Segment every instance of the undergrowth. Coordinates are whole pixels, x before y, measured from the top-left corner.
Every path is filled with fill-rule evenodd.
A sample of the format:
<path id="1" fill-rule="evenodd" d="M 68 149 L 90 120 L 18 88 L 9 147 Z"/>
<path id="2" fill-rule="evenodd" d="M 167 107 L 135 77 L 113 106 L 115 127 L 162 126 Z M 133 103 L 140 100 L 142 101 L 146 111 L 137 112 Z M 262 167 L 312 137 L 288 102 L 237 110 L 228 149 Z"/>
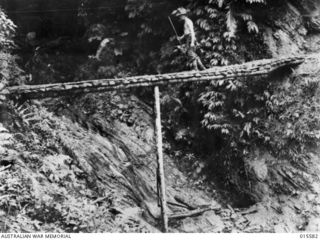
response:
<path id="1" fill-rule="evenodd" d="M 77 133 L 79 126 L 66 123 L 49 112 L 43 107 L 26 103 L 22 106 L 13 106 L 9 112 L 9 118 L 15 119 L 5 124 L 6 129 L 10 129 L 11 141 L 0 147 L 1 158 L 0 163 L 0 232 L 19 232 L 23 231 L 36 232 L 98 232 L 149 232 L 148 227 L 142 223 L 139 218 L 123 214 L 118 209 L 126 209 L 122 202 L 123 195 L 115 191 L 116 187 L 109 184 L 105 185 L 91 173 L 89 165 L 85 167 L 72 147 L 74 143 L 64 136 L 73 131 Z M 32 115 L 32 125 L 28 115 Z"/>

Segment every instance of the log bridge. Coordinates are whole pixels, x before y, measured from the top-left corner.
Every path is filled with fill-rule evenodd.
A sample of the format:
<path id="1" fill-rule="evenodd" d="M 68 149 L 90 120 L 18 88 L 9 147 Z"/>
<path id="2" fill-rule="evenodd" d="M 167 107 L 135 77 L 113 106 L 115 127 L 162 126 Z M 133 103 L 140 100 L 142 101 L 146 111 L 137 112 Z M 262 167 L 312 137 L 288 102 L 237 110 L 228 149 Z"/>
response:
<path id="1" fill-rule="evenodd" d="M 300 64 L 305 60 L 305 56 L 298 56 L 294 57 L 291 57 L 275 59 L 267 59 L 254 61 L 241 64 L 212 68 L 202 71 L 190 71 L 166 74 L 148 75 L 122 78 L 110 79 L 103 79 L 74 82 L 37 85 L 30 85 L 14 86 L 6 88 L 6 90 L 0 93 L 9 97 L 16 97 L 20 96 L 29 99 L 34 99 L 63 96 L 67 96 L 71 94 L 97 92 L 111 91 L 123 89 L 129 89 L 139 87 L 144 87 L 157 86 L 180 83 L 195 82 L 208 82 L 218 80 L 240 78 L 255 76 L 267 75 L 281 68 L 290 67 Z"/>
<path id="2" fill-rule="evenodd" d="M 26 99 L 34 99 L 63 96 L 74 94 L 83 93 L 99 92 L 110 91 L 140 87 L 147 87 L 154 86 L 155 98 L 155 109 L 156 117 L 155 124 L 157 135 L 157 140 L 158 166 L 157 173 L 159 177 L 158 184 L 158 196 L 161 209 L 161 215 L 163 226 L 163 232 L 168 232 L 168 223 L 167 206 L 166 194 L 162 145 L 161 117 L 160 106 L 160 97 L 159 86 L 171 84 L 193 82 L 207 82 L 225 79 L 245 78 L 255 76 L 267 76 L 279 69 L 297 66 L 305 61 L 306 57 L 302 56 L 291 57 L 275 59 L 267 59 L 249 62 L 242 64 L 211 68 L 203 71 L 193 71 L 165 74 L 149 75 L 112 79 L 103 79 L 64 83 L 60 83 L 40 85 L 33 85 L 11 86 L 0 92 L 0 95 L 4 95 L 8 98 L 22 97 Z"/>

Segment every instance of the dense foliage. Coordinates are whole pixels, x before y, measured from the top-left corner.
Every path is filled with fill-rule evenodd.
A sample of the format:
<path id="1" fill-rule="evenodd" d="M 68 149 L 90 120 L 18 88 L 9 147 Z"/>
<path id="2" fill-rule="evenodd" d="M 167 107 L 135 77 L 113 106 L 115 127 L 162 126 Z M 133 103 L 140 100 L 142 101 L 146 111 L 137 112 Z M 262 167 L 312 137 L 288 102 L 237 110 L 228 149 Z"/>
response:
<path id="1" fill-rule="evenodd" d="M 19 76 L 21 72 L 16 63 L 16 58 L 11 54 L 11 50 L 13 49 L 15 45 L 13 39 L 16 27 L 14 23 L 10 20 L 0 7 L 0 78 L 1 76 L 0 82 L 6 84 L 9 82 L 13 83 L 14 82 L 19 82 Z"/>
<path id="2" fill-rule="evenodd" d="M 269 78 L 263 80 L 259 79 L 248 79 L 247 81 L 231 80 L 212 82 L 210 90 L 201 94 L 200 101 L 205 107 L 203 125 L 212 131 L 222 142 L 221 152 L 226 152 L 238 157 L 247 157 L 252 150 L 258 147 L 267 149 L 275 156 L 296 161 L 305 156 L 309 148 L 316 145 L 319 140 L 319 132 L 320 122 L 319 113 L 320 109 L 318 93 L 319 89 L 318 83 L 313 78 L 309 81 L 304 81 L 297 77 L 293 76 L 285 83 L 281 82 L 277 83 L 272 82 Z"/>
<path id="3" fill-rule="evenodd" d="M 14 46 L 13 38 L 16 26 L 15 25 L 7 16 L 1 8 L 0 10 L 0 47 L 2 51 L 6 51 Z"/>
<path id="4" fill-rule="evenodd" d="M 258 27 L 251 12 L 262 10 L 265 2 L 261 0 L 253 1 L 218 1 L 208 0 L 194 1 L 190 0 L 180 1 L 152 1 L 130 0 L 119 3 L 120 7 L 113 16 L 111 21 L 103 12 L 97 12 L 95 15 L 87 13 L 83 6 L 89 6 L 90 1 L 85 0 L 80 5 L 80 16 L 85 18 L 90 22 L 109 22 L 107 25 L 108 30 L 106 35 L 115 39 L 115 48 L 124 50 L 124 54 L 134 56 L 132 60 L 135 62 L 139 72 L 144 73 L 150 73 L 187 70 L 185 55 L 183 53 L 183 46 L 178 47 L 179 43 L 176 39 L 168 18 L 173 10 L 179 6 L 183 6 L 190 9 L 189 17 L 194 21 L 196 27 L 198 43 L 198 52 L 206 66 L 226 65 L 231 63 L 240 62 L 251 60 L 265 53 Z M 182 34 L 182 27 L 180 22 L 175 18 L 171 16 L 178 34 Z M 123 46 L 123 41 L 130 42 L 130 46 Z M 95 7 L 106 7 L 102 2 Z M 247 32 L 254 33 L 248 36 Z M 115 24 L 110 26 L 110 21 Z M 122 39 L 118 37 L 123 35 Z M 126 22 L 125 26 L 122 24 Z"/>

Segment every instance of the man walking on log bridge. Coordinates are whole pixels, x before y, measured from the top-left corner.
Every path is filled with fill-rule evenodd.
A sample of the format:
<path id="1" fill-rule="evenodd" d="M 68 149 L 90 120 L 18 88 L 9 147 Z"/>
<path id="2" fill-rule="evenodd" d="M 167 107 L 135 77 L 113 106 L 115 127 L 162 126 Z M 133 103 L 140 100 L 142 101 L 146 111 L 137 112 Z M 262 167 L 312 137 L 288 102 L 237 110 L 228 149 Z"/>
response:
<path id="1" fill-rule="evenodd" d="M 185 40 L 185 48 L 184 50 L 187 56 L 188 60 L 188 64 L 192 70 L 204 70 L 206 69 L 203 64 L 196 52 L 196 38 L 194 29 L 194 25 L 191 19 L 187 17 L 187 15 L 188 11 L 184 8 L 181 7 L 176 10 L 172 12 L 172 15 L 177 17 L 180 21 L 184 22 L 184 32 L 182 36 L 177 36 L 177 38 L 180 44 L 182 40 Z M 169 19 L 171 23 L 172 24 L 170 17 Z"/>

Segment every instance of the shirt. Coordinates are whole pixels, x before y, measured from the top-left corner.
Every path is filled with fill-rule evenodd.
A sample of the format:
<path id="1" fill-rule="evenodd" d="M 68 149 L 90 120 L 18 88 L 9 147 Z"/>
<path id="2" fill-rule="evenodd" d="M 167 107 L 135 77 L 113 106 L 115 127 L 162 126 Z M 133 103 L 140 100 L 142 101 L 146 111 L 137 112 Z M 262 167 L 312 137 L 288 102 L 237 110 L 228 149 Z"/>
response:
<path id="1" fill-rule="evenodd" d="M 184 20 L 184 34 L 187 38 L 188 39 L 189 37 L 190 43 L 188 44 L 191 44 L 191 42 L 194 46 L 195 41 L 195 37 L 194 26 L 193 21 L 186 17 Z"/>

